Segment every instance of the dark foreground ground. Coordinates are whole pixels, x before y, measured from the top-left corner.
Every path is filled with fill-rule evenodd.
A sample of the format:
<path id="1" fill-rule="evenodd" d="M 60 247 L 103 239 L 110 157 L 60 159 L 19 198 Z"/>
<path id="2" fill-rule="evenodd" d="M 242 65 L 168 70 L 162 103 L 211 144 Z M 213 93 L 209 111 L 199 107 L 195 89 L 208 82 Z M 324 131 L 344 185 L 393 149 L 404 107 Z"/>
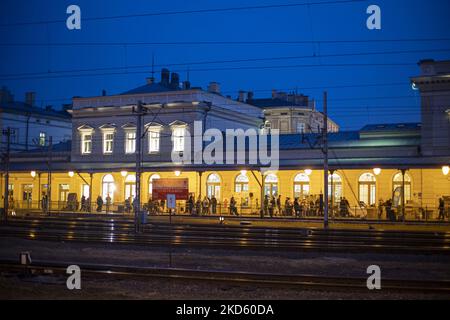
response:
<path id="1" fill-rule="evenodd" d="M 288 274 L 307 274 L 349 277 L 367 277 L 366 270 L 369 265 L 380 265 L 384 278 L 427 280 L 450 280 L 450 256 L 432 255 L 366 254 L 291 252 L 205 249 L 161 248 L 128 245 L 81 243 L 61 243 L 2 238 L 0 242 L 0 259 L 17 259 L 21 251 L 30 251 L 32 259 L 62 262 L 69 264 L 95 263 L 152 267 L 166 267 L 261 272 L 268 272 Z M 209 299 L 249 299 L 253 300 L 266 299 L 450 299 L 449 295 L 426 293 L 408 293 L 361 290 L 350 292 L 342 290 L 331 291 L 327 290 L 300 289 L 247 285 L 233 285 L 221 283 L 200 283 L 196 281 L 162 280 L 158 279 L 132 280 L 117 280 L 82 278 L 82 289 L 71 291 L 66 288 L 66 279 L 47 276 L 24 277 L 3 273 L 0 277 L 0 299 Z"/>

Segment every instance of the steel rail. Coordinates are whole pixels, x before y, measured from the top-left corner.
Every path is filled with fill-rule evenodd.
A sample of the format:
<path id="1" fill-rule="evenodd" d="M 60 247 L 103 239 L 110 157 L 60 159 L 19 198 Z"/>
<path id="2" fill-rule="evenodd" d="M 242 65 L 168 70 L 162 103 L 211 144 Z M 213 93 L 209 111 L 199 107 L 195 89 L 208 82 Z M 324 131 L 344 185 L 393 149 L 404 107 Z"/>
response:
<path id="1" fill-rule="evenodd" d="M 367 290 L 366 278 L 348 277 L 334 277 L 321 275 L 297 274 L 258 273 L 250 272 L 207 270 L 172 268 L 142 267 L 99 264 L 76 264 L 80 267 L 82 275 L 96 279 L 103 277 L 119 279 L 150 279 L 155 278 L 177 280 L 228 283 L 247 285 L 275 286 L 301 288 L 323 288 Z M 0 261 L 0 272 L 25 274 L 31 276 L 39 275 L 67 277 L 66 268 L 74 263 L 36 261 L 29 265 L 21 265 L 16 262 L 8 261 Z M 397 291 L 432 292 L 450 294 L 450 282 L 446 280 L 437 281 L 433 280 L 387 279 L 382 279 L 382 290 Z"/>
<path id="2" fill-rule="evenodd" d="M 28 239 L 59 241 L 93 241 L 115 243 L 131 243 L 139 245 L 164 245 L 171 244 L 181 246 L 213 246 L 235 248 L 253 248 L 257 249 L 274 248 L 293 250 L 308 249 L 349 250 L 391 251 L 434 253 L 450 253 L 450 239 L 447 233 L 409 233 L 366 230 L 362 231 L 350 230 L 341 230 L 325 231 L 318 229 L 276 229 L 252 227 L 244 227 L 185 225 L 171 225 L 157 224 L 147 225 L 143 234 L 134 234 L 132 224 L 109 223 L 103 224 L 80 223 L 71 221 L 60 223 L 33 220 L 31 221 L 13 221 L 5 225 L 0 226 L 0 236 L 7 237 L 22 237 Z"/>

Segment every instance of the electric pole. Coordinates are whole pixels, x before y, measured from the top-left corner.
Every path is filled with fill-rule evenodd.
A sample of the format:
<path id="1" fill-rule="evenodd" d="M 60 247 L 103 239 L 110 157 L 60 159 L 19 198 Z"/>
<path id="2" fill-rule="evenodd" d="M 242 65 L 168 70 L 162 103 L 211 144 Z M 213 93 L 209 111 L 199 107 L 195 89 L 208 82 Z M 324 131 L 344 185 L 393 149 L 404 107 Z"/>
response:
<path id="1" fill-rule="evenodd" d="M 48 171 L 47 190 L 47 202 L 46 207 L 47 205 L 46 211 L 47 209 L 47 214 L 50 215 L 51 209 L 51 182 L 52 170 L 51 166 L 52 162 L 52 136 L 49 137 L 48 156 L 48 163 L 47 161 Z"/>
<path id="2" fill-rule="evenodd" d="M 142 126 L 143 108 L 142 103 L 140 100 L 137 105 L 137 111 L 136 144 L 136 195 L 134 208 L 135 214 L 135 231 L 138 232 L 140 231 L 139 224 L 141 201 L 141 163 L 142 157 L 141 159 L 142 149 Z"/>
<path id="3" fill-rule="evenodd" d="M 327 104 L 327 93 L 325 90 L 323 97 L 323 105 L 324 119 L 323 130 L 324 164 L 324 228 L 327 229 L 328 227 L 328 136 L 327 138 L 328 132 L 328 127 Z"/>
<path id="4" fill-rule="evenodd" d="M 7 141 L 7 145 L 5 159 L 5 181 L 4 200 L 4 216 L 3 218 L 5 223 L 6 223 L 8 219 L 9 199 L 9 174 L 10 156 L 11 130 L 8 126 L 8 128 L 2 131 L 3 135 L 6 135 Z"/>

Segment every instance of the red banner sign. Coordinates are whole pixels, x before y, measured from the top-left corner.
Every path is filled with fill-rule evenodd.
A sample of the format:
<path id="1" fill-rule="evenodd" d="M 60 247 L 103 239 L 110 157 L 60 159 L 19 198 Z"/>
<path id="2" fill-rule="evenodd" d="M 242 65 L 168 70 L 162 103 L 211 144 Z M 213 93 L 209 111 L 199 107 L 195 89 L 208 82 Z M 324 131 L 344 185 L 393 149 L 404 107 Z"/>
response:
<path id="1" fill-rule="evenodd" d="M 174 194 L 177 200 L 187 200 L 189 195 L 189 184 L 188 179 L 164 178 L 166 179 L 154 179 L 152 182 L 152 200 L 166 200 L 168 194 Z"/>

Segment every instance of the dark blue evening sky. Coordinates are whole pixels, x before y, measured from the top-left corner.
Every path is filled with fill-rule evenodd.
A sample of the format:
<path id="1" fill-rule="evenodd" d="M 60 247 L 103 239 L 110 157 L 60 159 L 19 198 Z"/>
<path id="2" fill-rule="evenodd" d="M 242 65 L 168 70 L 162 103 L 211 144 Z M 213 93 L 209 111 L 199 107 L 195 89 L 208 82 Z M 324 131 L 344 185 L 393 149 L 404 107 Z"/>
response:
<path id="1" fill-rule="evenodd" d="M 420 42 L 412 41 L 379 42 L 380 39 L 398 39 L 450 38 L 450 0 L 390 0 L 316 5 L 327 0 L 267 0 L 191 1 L 133 0 L 124 1 L 50 0 L 44 1 L 2 0 L 0 4 L 0 85 L 6 85 L 21 100 L 26 91 L 36 91 L 38 104 L 59 106 L 70 101 L 70 97 L 100 95 L 103 88 L 110 94 L 120 93 L 143 84 L 150 73 L 151 67 L 132 68 L 135 66 L 150 66 L 153 53 L 157 72 L 164 65 L 181 63 L 185 65 L 167 66 L 172 70 L 180 71 L 182 81 L 186 79 L 188 67 L 192 85 L 206 87 L 209 81 L 221 82 L 223 92 L 236 98 L 238 89 L 254 90 L 256 98 L 269 96 L 271 89 L 295 89 L 316 99 L 321 109 L 322 90 L 328 89 L 330 116 L 345 129 L 355 129 L 369 123 L 420 121 L 418 92 L 411 89 L 408 78 L 419 74 L 418 61 L 425 58 L 450 59 L 450 40 Z M 309 6 L 209 13 L 198 13 L 124 18 L 120 19 L 83 21 L 88 18 L 156 12 L 235 7 L 270 4 L 309 3 Z M 89 45 L 49 46 L 45 44 L 74 43 L 224 41 L 278 41 L 313 40 L 319 43 L 286 44 L 168 45 Z M 66 9 L 69 4 L 78 4 L 82 11 L 82 31 L 68 31 L 65 25 Z M 378 4 L 382 10 L 382 30 L 371 31 L 366 28 L 366 8 L 371 4 Z M 301 56 L 317 55 L 317 57 L 253 62 L 225 63 L 198 65 L 193 63 L 206 61 Z M 91 71 L 94 75 L 80 77 L 81 72 L 57 73 L 61 71 L 96 68 L 123 68 L 104 71 Z M 7 25 L 24 22 L 57 20 L 62 22 L 27 25 Z M 326 40 L 372 40 L 358 43 L 327 43 Z M 408 52 L 377 55 L 355 55 L 360 53 L 403 51 Z M 251 69 L 243 67 L 288 66 L 283 68 Z M 366 64 L 362 66 L 328 66 L 337 64 Z M 352 56 L 328 57 L 337 54 L 356 54 Z M 216 68 L 231 68 L 231 70 L 203 70 Z M 374 66 L 369 64 L 403 64 Z M 37 72 L 37 75 L 17 75 Z M 7 45 L 12 43 L 24 45 Z"/>

